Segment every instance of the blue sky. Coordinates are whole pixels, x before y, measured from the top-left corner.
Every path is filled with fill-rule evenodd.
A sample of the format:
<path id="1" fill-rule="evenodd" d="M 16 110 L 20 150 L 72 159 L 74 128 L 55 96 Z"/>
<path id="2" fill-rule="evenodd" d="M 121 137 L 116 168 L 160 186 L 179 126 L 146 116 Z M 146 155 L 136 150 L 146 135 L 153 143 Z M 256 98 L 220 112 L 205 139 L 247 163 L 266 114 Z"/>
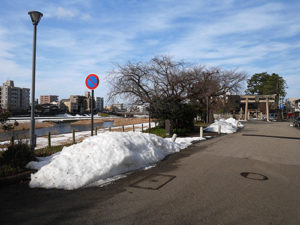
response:
<path id="1" fill-rule="evenodd" d="M 31 88 L 32 38 L 33 27 L 27 12 L 31 10 L 41 11 L 44 15 L 38 26 L 36 89 L 36 97 L 42 94 L 54 94 L 66 99 L 69 95 L 82 94 L 87 90 L 84 82 L 87 75 L 91 73 L 99 74 L 100 84 L 95 91 L 95 96 L 106 96 L 109 80 L 108 72 L 112 70 L 115 64 L 123 64 L 130 60 L 135 62 L 139 61 L 146 62 L 154 56 L 165 54 L 170 56 L 177 60 L 183 59 L 187 62 L 211 66 L 220 66 L 227 69 L 237 69 L 245 72 L 250 76 L 255 73 L 263 72 L 276 73 L 284 77 L 288 84 L 287 97 L 300 97 L 300 1 L 242 0 L 188 0 L 184 1 L 180 0 L 143 1 L 133 0 L 55 0 L 51 1 L 17 0 L 1 0 L 0 17 L 0 65 L 1 83 L 9 79 L 14 80 L 16 86 Z"/>

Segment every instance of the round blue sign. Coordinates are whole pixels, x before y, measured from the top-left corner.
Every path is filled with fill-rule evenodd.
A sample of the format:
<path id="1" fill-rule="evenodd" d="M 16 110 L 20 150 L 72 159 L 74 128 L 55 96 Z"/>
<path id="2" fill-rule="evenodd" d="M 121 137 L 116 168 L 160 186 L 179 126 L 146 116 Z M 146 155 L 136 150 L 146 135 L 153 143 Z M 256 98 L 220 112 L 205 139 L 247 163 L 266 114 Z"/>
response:
<path id="1" fill-rule="evenodd" d="M 95 74 L 91 74 L 89 75 L 88 75 L 85 81 L 87 88 L 92 89 L 92 90 L 96 88 L 97 88 L 97 87 L 99 84 L 99 79 L 97 75 Z"/>

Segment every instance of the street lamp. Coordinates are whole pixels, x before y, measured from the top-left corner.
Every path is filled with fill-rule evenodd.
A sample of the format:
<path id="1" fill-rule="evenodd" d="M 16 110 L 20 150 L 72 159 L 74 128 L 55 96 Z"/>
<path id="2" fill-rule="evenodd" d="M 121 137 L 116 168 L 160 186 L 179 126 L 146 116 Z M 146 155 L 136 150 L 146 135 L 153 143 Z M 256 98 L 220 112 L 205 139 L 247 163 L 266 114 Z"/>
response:
<path id="1" fill-rule="evenodd" d="M 37 11 L 29 11 L 28 13 L 30 16 L 34 27 L 33 34 L 33 49 L 32 68 L 32 86 L 31 105 L 31 117 L 30 136 L 30 142 L 31 150 L 34 151 L 35 145 L 35 120 L 34 116 L 35 106 L 35 77 L 36 57 L 36 32 L 37 26 L 39 22 L 43 15 L 43 14 Z"/>

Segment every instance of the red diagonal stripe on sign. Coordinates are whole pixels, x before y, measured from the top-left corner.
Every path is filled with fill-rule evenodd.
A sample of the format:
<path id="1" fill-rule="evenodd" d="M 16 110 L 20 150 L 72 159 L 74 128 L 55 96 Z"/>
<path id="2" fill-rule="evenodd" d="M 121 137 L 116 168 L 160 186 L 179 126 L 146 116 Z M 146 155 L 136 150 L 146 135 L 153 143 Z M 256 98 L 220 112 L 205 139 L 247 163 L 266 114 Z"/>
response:
<path id="1" fill-rule="evenodd" d="M 95 86 L 97 85 L 91 80 L 93 79 L 88 78 L 94 85 Z"/>

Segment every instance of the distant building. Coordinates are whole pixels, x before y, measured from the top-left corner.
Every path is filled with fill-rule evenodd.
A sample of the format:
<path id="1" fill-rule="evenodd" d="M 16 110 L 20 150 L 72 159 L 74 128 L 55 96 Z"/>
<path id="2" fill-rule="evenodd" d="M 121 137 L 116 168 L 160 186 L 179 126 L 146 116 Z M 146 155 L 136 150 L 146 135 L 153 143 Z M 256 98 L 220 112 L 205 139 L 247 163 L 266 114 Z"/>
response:
<path id="1" fill-rule="evenodd" d="M 137 111 L 143 113 L 147 112 L 147 107 L 144 105 L 140 105 L 138 106 L 137 107 Z"/>
<path id="2" fill-rule="evenodd" d="M 84 114 L 87 110 L 88 102 L 87 97 L 78 95 L 71 95 L 70 98 L 70 102 L 68 108 L 70 113 L 75 113 Z"/>
<path id="3" fill-rule="evenodd" d="M 14 85 L 14 81 L 10 80 L 7 80 L 0 88 L 0 104 L 2 109 L 7 110 L 14 113 L 24 112 L 28 110 L 30 107 L 29 100 L 30 94 L 30 90 L 29 88 L 25 88 L 15 87 Z"/>
<path id="4" fill-rule="evenodd" d="M 61 99 L 58 104 L 58 106 L 61 112 L 67 112 L 68 110 L 67 105 L 66 107 L 65 102 L 69 102 L 71 100 L 67 99 Z"/>
<path id="5" fill-rule="evenodd" d="M 295 112 L 300 112 L 300 99 L 299 99 L 295 101 Z"/>
<path id="6" fill-rule="evenodd" d="M 39 105 L 36 105 L 35 109 L 35 113 L 38 115 L 55 115 L 59 113 L 60 111 L 58 106 L 53 104 L 43 104 Z"/>
<path id="7" fill-rule="evenodd" d="M 97 111 L 98 111 L 102 112 L 104 109 L 104 101 L 103 97 L 97 97 L 96 100 L 96 107 Z"/>
<path id="8" fill-rule="evenodd" d="M 58 102 L 58 96 L 54 95 L 41 95 L 40 98 L 40 104 L 51 104 L 53 102 Z"/>
<path id="9" fill-rule="evenodd" d="M 64 104 L 66 108 L 68 113 L 74 114 L 79 113 L 78 110 L 78 104 L 75 102 L 71 102 L 69 99 L 68 101 L 64 101 L 63 104 Z"/>
<path id="10" fill-rule="evenodd" d="M 61 111 L 64 111 L 73 114 L 79 114 L 90 113 L 91 99 L 91 97 L 90 92 L 86 91 L 84 96 L 78 95 L 71 95 L 69 99 L 62 99 L 59 103 L 59 107 Z M 96 98 L 97 102 L 94 99 L 94 111 L 103 111 L 103 98 L 98 98 L 100 97 Z"/>
<path id="11" fill-rule="evenodd" d="M 287 98 L 285 104 L 288 111 L 289 112 L 300 112 L 300 98 Z"/>
<path id="12" fill-rule="evenodd" d="M 117 103 L 119 104 L 112 104 L 112 110 L 114 110 L 114 109 L 118 111 L 124 111 L 125 109 L 123 104 Z"/>
<path id="13" fill-rule="evenodd" d="M 85 91 L 85 97 L 88 98 L 90 97 L 90 92 L 89 91 Z"/>

